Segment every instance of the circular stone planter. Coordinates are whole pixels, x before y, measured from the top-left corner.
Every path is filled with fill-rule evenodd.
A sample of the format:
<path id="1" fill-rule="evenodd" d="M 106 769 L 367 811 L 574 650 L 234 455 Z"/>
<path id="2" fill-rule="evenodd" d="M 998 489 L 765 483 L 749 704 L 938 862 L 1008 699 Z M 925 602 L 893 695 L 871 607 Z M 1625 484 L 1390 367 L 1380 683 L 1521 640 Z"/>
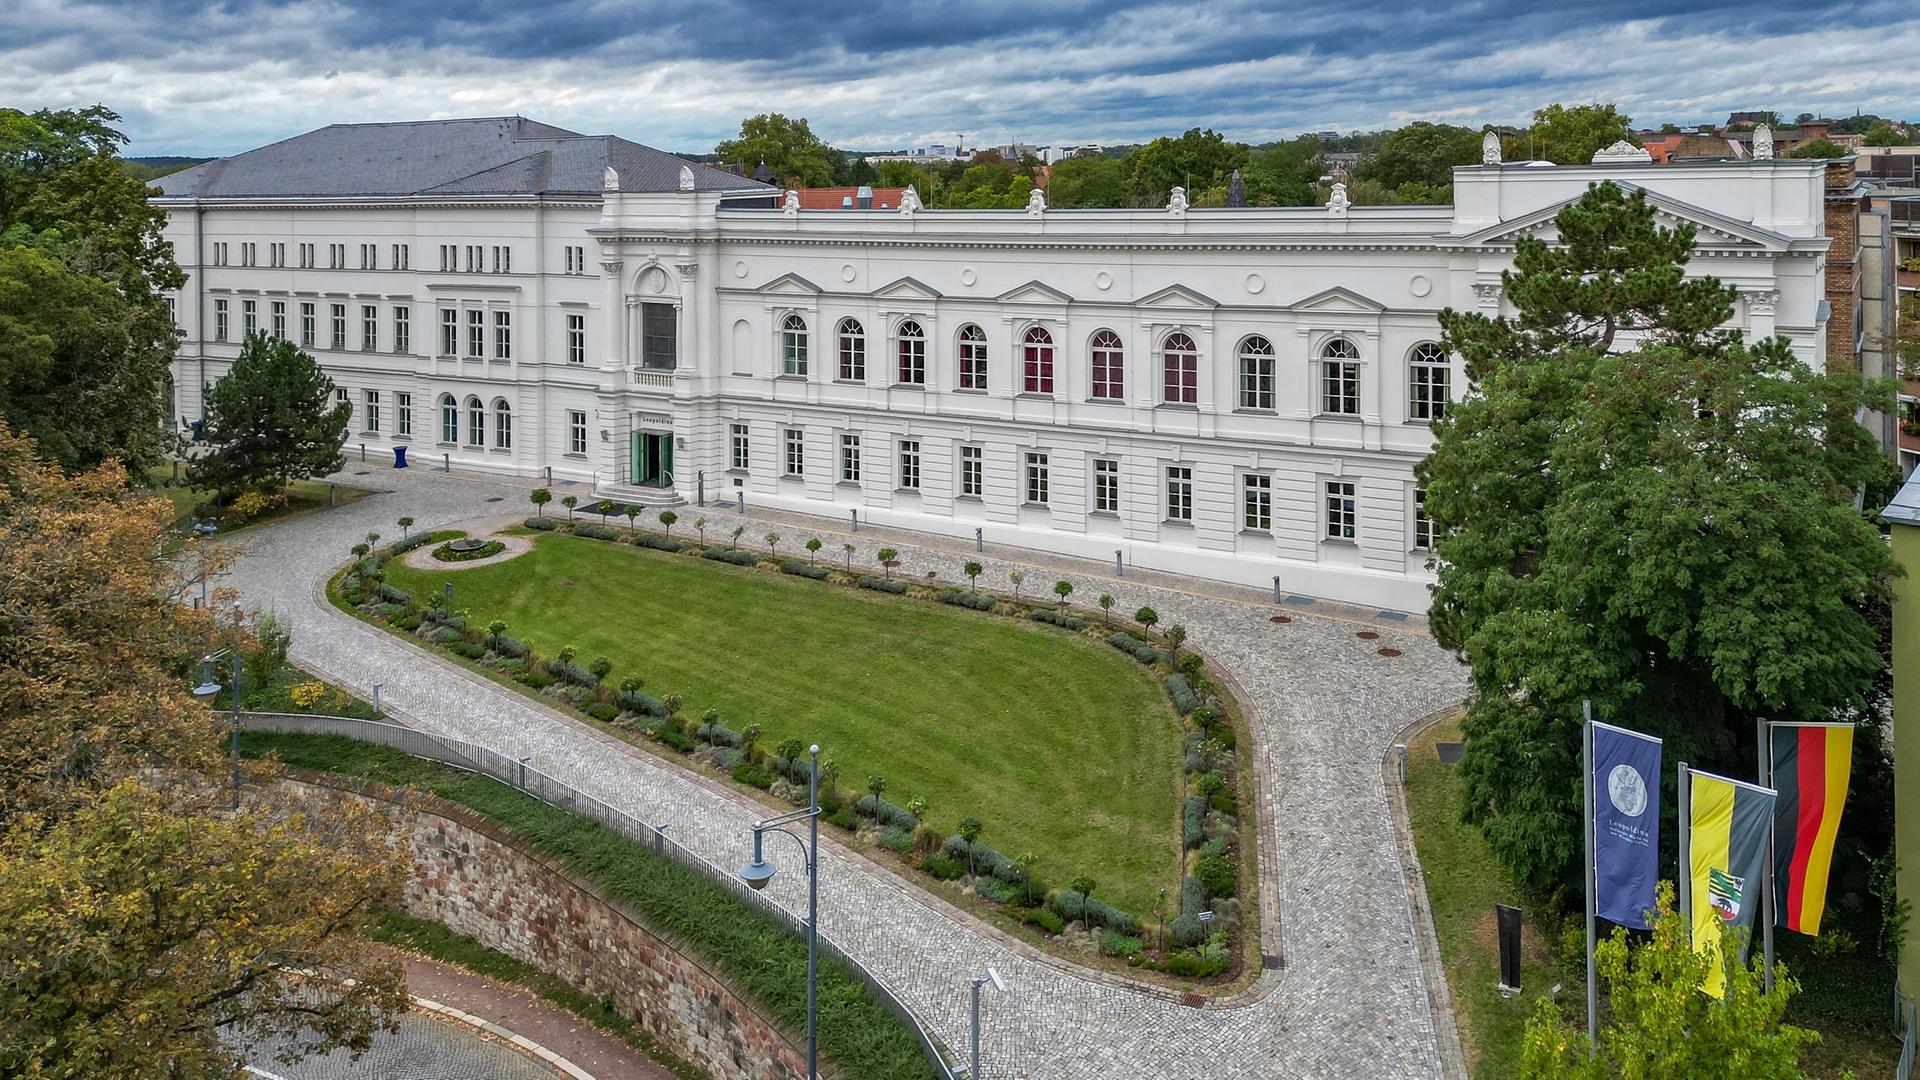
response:
<path id="1" fill-rule="evenodd" d="M 485 547 L 488 541 L 470 537 L 451 541 L 446 545 L 450 550 L 457 553 L 466 553 L 480 550 Z"/>
<path id="2" fill-rule="evenodd" d="M 426 545 L 408 552 L 401 558 L 404 565 L 412 568 L 451 572 L 488 566 L 514 558 L 530 550 L 532 546 L 530 539 L 524 536 L 496 535 L 487 537 L 468 537 L 438 545 Z M 484 547 L 489 543 L 504 544 L 504 549 L 493 555 L 456 560 L 435 559 L 433 552 L 442 546 L 454 551 L 473 551 Z M 473 547 L 462 549 L 456 545 L 471 543 Z"/>

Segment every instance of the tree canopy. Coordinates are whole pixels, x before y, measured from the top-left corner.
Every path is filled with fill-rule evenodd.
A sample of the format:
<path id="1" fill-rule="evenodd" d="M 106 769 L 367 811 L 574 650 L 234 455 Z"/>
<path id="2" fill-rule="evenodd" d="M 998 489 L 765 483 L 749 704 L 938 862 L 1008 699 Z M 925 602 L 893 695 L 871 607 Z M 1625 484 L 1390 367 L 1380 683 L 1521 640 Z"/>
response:
<path id="1" fill-rule="evenodd" d="M 335 386 L 313 359 L 290 342 L 257 333 L 249 337 L 229 371 L 207 390 L 202 434 L 209 450 L 189 463 L 188 478 L 193 485 L 213 490 L 227 500 L 246 490 L 280 491 L 292 480 L 334 472 L 345 464 L 341 452 L 351 416 L 351 403 L 335 401 Z"/>
<path id="2" fill-rule="evenodd" d="M 1356 169 L 1355 178 L 1375 181 L 1389 189 L 1406 189 L 1420 197 L 1403 200 L 1408 202 L 1451 201 L 1452 167 L 1479 163 L 1482 134 L 1472 129 L 1417 120 L 1389 134 L 1376 152 Z M 1445 198 L 1435 199 L 1430 196 L 1437 191 L 1445 191 Z"/>
<path id="3" fill-rule="evenodd" d="M 1822 719 L 1863 702 L 1883 661 L 1870 609 L 1887 602 L 1894 563 L 1871 523 L 1853 506 L 1856 492 L 1888 482 L 1891 467 L 1853 417 L 1859 407 L 1886 407 L 1887 387 L 1863 384 L 1855 372 L 1815 373 L 1779 338 L 1750 342 L 1726 328 L 1736 292 L 1712 278 L 1684 278 L 1692 230 L 1659 228 L 1644 195 L 1604 182 L 1558 214 L 1556 246 L 1523 237 L 1502 286 L 1519 314 L 1497 318 L 1448 310 L 1441 314 L 1445 346 L 1463 356 L 1479 391 L 1450 408 L 1418 473 L 1435 524 L 1438 580 L 1430 615 L 1436 638 L 1471 663 L 1473 691 L 1466 720 L 1465 813 L 1524 884 L 1544 894 L 1577 877 L 1579 701 L 1590 697 L 1598 716 L 1667 738 L 1669 757 L 1727 769 L 1752 760 L 1753 718 Z"/>
<path id="4" fill-rule="evenodd" d="M 1595 152 L 1623 140 L 1634 146 L 1641 145 L 1631 126 L 1631 118 L 1621 113 L 1610 102 L 1568 106 L 1556 103 L 1534 111 L 1532 126 L 1515 139 L 1517 152 L 1508 156 L 1548 160 L 1558 164 L 1589 164 Z"/>
<path id="5" fill-rule="evenodd" d="M 1047 193 L 1050 206 L 1064 208 L 1122 207 L 1129 204 L 1130 167 L 1125 161 L 1101 156 L 1087 155 L 1065 159 L 1054 164 L 1050 170 Z"/>
<path id="6" fill-rule="evenodd" d="M 1233 172 L 1246 166 L 1251 155 L 1247 144 L 1229 141 L 1210 129 L 1193 128 L 1176 138 L 1158 138 L 1147 144 L 1134 154 L 1129 192 L 1136 205 L 1160 205 L 1165 203 L 1173 187 L 1183 187 L 1190 193 L 1202 193 L 1218 187 L 1223 193 Z"/>
<path id="7" fill-rule="evenodd" d="M 837 156 L 813 133 L 805 118 L 790 118 L 780 113 L 765 113 L 742 120 L 739 136 L 716 145 L 715 154 L 724 162 L 738 166 L 744 174 L 751 175 L 763 161 L 780 183 L 808 187 L 824 186 L 833 182 Z"/>
<path id="8" fill-rule="evenodd" d="M 1884 121 L 1878 121 L 1871 125 L 1863 135 L 1863 145 L 1875 147 L 1891 147 L 1908 145 L 1909 140 L 1905 137 L 1890 124 Z"/>
<path id="9" fill-rule="evenodd" d="M 1852 156 L 1853 151 L 1828 139 L 1821 138 L 1806 141 L 1797 145 L 1788 153 L 1788 157 L 1806 159 L 1826 159 Z"/>

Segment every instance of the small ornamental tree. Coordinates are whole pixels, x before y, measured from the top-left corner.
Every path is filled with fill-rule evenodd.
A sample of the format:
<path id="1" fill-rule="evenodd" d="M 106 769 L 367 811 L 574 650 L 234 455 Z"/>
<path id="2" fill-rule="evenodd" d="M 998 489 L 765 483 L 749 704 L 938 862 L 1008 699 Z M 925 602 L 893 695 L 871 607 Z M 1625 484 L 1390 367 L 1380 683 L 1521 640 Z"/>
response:
<path id="1" fill-rule="evenodd" d="M 561 499 L 562 505 L 568 510 L 568 522 L 573 521 L 573 512 L 579 503 L 578 497 L 573 495 L 567 495 Z"/>
<path id="2" fill-rule="evenodd" d="M 1168 646 L 1169 655 L 1177 660 L 1180 649 L 1187 637 L 1187 632 L 1183 625 L 1176 624 L 1169 627 L 1165 633 L 1164 638 Z"/>
<path id="3" fill-rule="evenodd" d="M 774 556 L 779 538 L 778 532 L 769 530 L 762 538 L 769 548 L 770 557 Z"/>
<path id="4" fill-rule="evenodd" d="M 803 741 L 798 738 L 789 737 L 778 744 L 775 750 L 776 756 L 797 763 L 805 752 L 806 747 Z"/>
<path id="5" fill-rule="evenodd" d="M 608 518 L 615 508 L 614 502 L 608 500 L 601 500 L 595 507 L 596 511 L 602 516 L 603 522 L 603 526 L 607 524 Z"/>
<path id="6" fill-rule="evenodd" d="M 398 519 L 397 524 L 403 529 L 403 539 L 407 538 L 409 529 L 414 522 L 414 518 L 407 516 L 403 516 Z"/>
<path id="7" fill-rule="evenodd" d="M 983 829 L 983 823 L 978 819 L 970 816 L 962 818 L 958 824 L 957 830 L 958 834 L 968 847 L 968 860 L 970 873 L 975 871 L 975 861 L 973 847 Z"/>
<path id="8" fill-rule="evenodd" d="M 878 803 L 887 787 L 887 781 L 880 774 L 870 774 L 867 779 L 867 790 L 874 797 L 876 805 L 875 810 L 877 817 L 878 809 Z"/>
<path id="9" fill-rule="evenodd" d="M 1053 591 L 1058 598 L 1060 607 L 1064 610 L 1068 598 L 1075 588 L 1069 580 L 1061 579 L 1054 584 Z"/>
<path id="10" fill-rule="evenodd" d="M 1089 904 L 1093 893 L 1097 886 L 1097 882 L 1089 876 L 1084 874 L 1074 877 L 1068 887 L 1082 895 L 1082 923 L 1086 921 Z"/>
<path id="11" fill-rule="evenodd" d="M 808 553 L 809 561 L 810 566 L 814 565 L 816 556 L 823 546 L 822 540 L 816 536 L 808 539 L 804 546 Z"/>
<path id="12" fill-rule="evenodd" d="M 1115 602 L 1115 598 L 1110 594 L 1103 593 L 1099 597 L 1097 602 L 1102 611 L 1102 618 L 1103 624 L 1107 623 L 1110 618 L 1110 612 Z"/>
<path id="13" fill-rule="evenodd" d="M 1008 579 L 1013 586 L 1016 599 L 1020 597 L 1021 589 L 1025 576 L 1023 572 L 1018 570 L 1013 570 L 1008 573 Z"/>
<path id="14" fill-rule="evenodd" d="M 1159 614 L 1151 607 L 1143 606 L 1136 611 L 1134 615 L 1135 621 L 1142 625 L 1150 632 L 1160 619 Z"/>
<path id="15" fill-rule="evenodd" d="M 497 645 L 500 639 L 506 632 L 508 625 L 504 620 L 496 619 L 490 621 L 486 629 L 491 643 Z"/>
<path id="16" fill-rule="evenodd" d="M 750 723 L 742 731 L 742 747 L 745 758 L 749 761 L 753 760 L 754 748 L 762 734 L 762 726 L 757 723 Z"/>
<path id="17" fill-rule="evenodd" d="M 622 512 L 628 522 L 630 530 L 635 528 L 638 516 L 640 512 L 640 507 L 631 503 L 623 505 Z"/>
<path id="18" fill-rule="evenodd" d="M 729 550 L 735 549 L 740 538 L 745 533 L 745 525 L 737 526 L 731 531 L 730 537 Z"/>
<path id="19" fill-rule="evenodd" d="M 963 566 L 963 573 L 969 579 L 970 585 L 974 593 L 978 592 L 977 580 L 984 570 L 983 564 L 976 561 L 968 561 Z"/>
<path id="20" fill-rule="evenodd" d="M 850 543 L 843 543 L 843 551 L 845 558 L 847 572 L 851 574 L 851 563 L 852 557 L 855 551 L 855 545 Z"/>
<path id="21" fill-rule="evenodd" d="M 535 489 L 529 493 L 529 501 L 536 506 L 537 516 L 544 517 L 544 506 L 554 498 L 550 490 L 544 487 Z"/>
<path id="22" fill-rule="evenodd" d="M 671 529 L 679 520 L 677 513 L 671 509 L 660 511 L 657 519 L 663 527 L 667 536 L 671 538 Z"/>
<path id="23" fill-rule="evenodd" d="M 889 547 L 879 549 L 876 553 L 876 559 L 882 566 L 886 577 L 890 579 L 893 566 L 898 557 L 898 550 Z"/>
<path id="24" fill-rule="evenodd" d="M 696 518 L 695 526 L 700 537 L 700 544 L 703 548 L 706 544 L 705 537 L 705 530 L 708 524 L 708 520 L 703 516 Z"/>
<path id="25" fill-rule="evenodd" d="M 335 387 L 313 358 L 292 344 L 256 333 L 248 338 L 227 374 L 205 390 L 205 416 L 201 433 L 209 452 L 188 462 L 187 478 L 189 485 L 215 491 L 224 503 L 246 491 L 257 490 L 283 493 L 291 481 L 334 472 L 344 467 L 343 446 L 351 417 L 351 404 L 335 401 Z"/>

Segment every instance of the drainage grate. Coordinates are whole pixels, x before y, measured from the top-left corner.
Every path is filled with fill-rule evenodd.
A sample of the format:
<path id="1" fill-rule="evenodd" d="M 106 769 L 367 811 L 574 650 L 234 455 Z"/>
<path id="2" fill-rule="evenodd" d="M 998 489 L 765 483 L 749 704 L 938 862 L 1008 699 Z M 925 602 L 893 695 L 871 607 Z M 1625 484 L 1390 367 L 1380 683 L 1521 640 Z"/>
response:
<path id="1" fill-rule="evenodd" d="M 1382 647 L 1377 650 L 1377 654 L 1383 657 L 1390 658 L 1394 658 L 1403 655 L 1401 650 L 1390 647 Z"/>
<path id="2" fill-rule="evenodd" d="M 1284 602 L 1288 605 L 1303 606 L 1312 606 L 1315 602 L 1314 598 L 1296 595 L 1289 595 Z"/>
<path id="3" fill-rule="evenodd" d="M 1376 618 L 1391 621 L 1402 622 L 1408 620 L 1408 614 L 1404 612 L 1381 610 L 1376 613 Z"/>
<path id="4" fill-rule="evenodd" d="M 1280 970 L 1283 966 L 1282 958 L 1274 954 L 1265 954 L 1263 953 L 1261 957 L 1261 965 L 1264 970 Z"/>
<path id="5" fill-rule="evenodd" d="M 1269 618 L 1269 622 L 1276 624 L 1288 624 L 1292 621 L 1291 617 L 1282 615 L 1276 615 Z"/>
<path id="6" fill-rule="evenodd" d="M 489 503 L 497 503 L 503 501 L 504 497 L 496 497 L 488 497 L 485 501 Z"/>
<path id="7" fill-rule="evenodd" d="M 1376 640 L 1381 636 L 1378 632 L 1370 630 L 1363 630 L 1356 633 L 1356 637 L 1361 640 Z"/>

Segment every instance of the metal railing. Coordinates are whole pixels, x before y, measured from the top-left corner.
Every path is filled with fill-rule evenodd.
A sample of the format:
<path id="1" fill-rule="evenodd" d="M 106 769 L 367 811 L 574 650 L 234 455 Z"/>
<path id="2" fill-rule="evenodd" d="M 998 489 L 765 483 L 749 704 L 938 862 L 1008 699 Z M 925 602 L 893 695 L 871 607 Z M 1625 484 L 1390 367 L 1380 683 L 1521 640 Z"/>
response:
<path id="1" fill-rule="evenodd" d="M 1911 1080 L 1916 1062 L 1916 1053 L 1920 1043 L 1920 1006 L 1905 997 L 1897 985 L 1894 991 L 1896 1014 L 1899 1019 L 1898 1025 L 1903 1029 L 1901 1054 L 1896 1067 L 1895 1080 Z"/>
<path id="2" fill-rule="evenodd" d="M 527 759 L 515 759 L 479 745 L 401 725 L 343 717 L 251 712 L 242 714 L 242 728 L 249 731 L 333 735 L 372 743 L 490 777 L 557 808 L 590 819 L 681 864 L 723 887 L 744 903 L 764 913 L 797 937 L 805 934 L 804 920 L 752 889 L 737 876 L 670 839 L 662 831 L 533 767 Z M 938 1041 L 918 1015 L 823 930 L 818 934 L 820 948 L 839 960 L 870 989 L 877 999 L 914 1033 L 939 1080 L 954 1080 L 965 1073 L 963 1065 L 957 1074 L 944 1045 Z"/>

